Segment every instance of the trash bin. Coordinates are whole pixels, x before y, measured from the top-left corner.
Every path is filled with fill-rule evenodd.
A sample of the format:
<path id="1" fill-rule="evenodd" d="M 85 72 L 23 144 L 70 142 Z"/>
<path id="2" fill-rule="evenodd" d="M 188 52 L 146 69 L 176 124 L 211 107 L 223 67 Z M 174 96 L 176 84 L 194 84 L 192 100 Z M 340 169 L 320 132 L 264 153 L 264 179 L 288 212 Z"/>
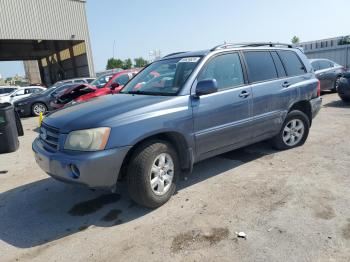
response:
<path id="1" fill-rule="evenodd" d="M 23 135 L 23 128 L 19 117 L 17 113 L 12 105 L 8 103 L 0 104 L 0 153 L 8 153 L 13 152 L 17 150 L 19 146 L 19 142 L 18 137 Z"/>

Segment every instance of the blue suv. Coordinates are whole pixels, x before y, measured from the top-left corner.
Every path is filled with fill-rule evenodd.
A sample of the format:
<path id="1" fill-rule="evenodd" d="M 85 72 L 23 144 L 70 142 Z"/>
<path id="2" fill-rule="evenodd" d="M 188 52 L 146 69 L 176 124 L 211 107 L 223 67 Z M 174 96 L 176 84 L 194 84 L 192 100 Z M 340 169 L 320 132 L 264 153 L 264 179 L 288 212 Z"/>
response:
<path id="1" fill-rule="evenodd" d="M 267 43 L 222 44 L 209 50 L 194 52 L 182 52 L 169 55 L 149 65 L 127 84 L 119 94 L 100 97 L 88 102 L 77 104 L 51 114 L 43 120 L 39 136 L 33 143 L 36 161 L 45 172 L 54 178 L 65 182 L 82 184 L 92 188 L 107 188 L 115 191 L 118 178 L 126 178 L 130 196 L 139 204 L 153 208 L 164 204 L 173 194 L 181 172 L 191 172 L 195 163 L 222 153 L 265 140 L 270 140 L 275 148 L 283 150 L 303 145 L 307 138 L 312 121 L 321 108 L 320 85 L 307 59 L 301 50 L 290 45 Z"/>

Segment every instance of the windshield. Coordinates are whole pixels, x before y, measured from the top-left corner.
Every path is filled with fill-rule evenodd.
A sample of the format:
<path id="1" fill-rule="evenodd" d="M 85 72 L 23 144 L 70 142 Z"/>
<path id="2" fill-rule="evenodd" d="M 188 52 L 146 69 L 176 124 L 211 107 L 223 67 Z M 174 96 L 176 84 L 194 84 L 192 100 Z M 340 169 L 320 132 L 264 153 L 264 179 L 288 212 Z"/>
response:
<path id="1" fill-rule="evenodd" d="M 181 89 L 199 62 L 201 57 L 187 57 L 185 58 L 177 58 L 164 60 L 155 62 L 142 71 L 131 80 L 120 93 L 134 94 L 157 95 L 176 95 Z"/>
<path id="2" fill-rule="evenodd" d="M 107 74 L 109 75 L 104 75 L 96 79 L 90 83 L 93 87 L 94 86 L 98 88 L 101 88 L 105 86 L 108 81 L 112 78 L 113 74 Z"/>

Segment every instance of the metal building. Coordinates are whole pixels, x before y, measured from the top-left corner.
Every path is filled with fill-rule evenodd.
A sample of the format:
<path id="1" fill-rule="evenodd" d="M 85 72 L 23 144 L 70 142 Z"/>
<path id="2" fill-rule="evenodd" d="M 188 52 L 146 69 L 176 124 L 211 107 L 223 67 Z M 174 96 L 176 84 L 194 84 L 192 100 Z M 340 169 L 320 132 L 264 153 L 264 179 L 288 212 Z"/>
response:
<path id="1" fill-rule="evenodd" d="M 326 58 L 331 60 L 335 62 L 348 68 L 350 68 L 350 36 L 345 36 L 341 37 L 338 37 L 325 39 L 300 43 L 300 46 L 303 47 L 304 51 L 308 58 Z"/>
<path id="2" fill-rule="evenodd" d="M 85 8 L 86 0 L 0 0 L 0 61 L 7 61 L 22 60 L 37 61 L 42 82 L 46 84 L 51 84 L 59 80 L 77 77 L 94 76 L 94 70 Z"/>

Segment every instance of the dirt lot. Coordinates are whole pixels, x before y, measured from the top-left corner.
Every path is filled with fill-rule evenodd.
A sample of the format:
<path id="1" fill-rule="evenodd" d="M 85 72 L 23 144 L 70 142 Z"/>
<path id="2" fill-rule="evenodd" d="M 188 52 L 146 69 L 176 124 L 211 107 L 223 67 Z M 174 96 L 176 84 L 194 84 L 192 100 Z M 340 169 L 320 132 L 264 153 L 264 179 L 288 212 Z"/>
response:
<path id="1" fill-rule="evenodd" d="M 130 201 L 122 182 L 116 195 L 111 195 L 106 192 L 93 192 L 85 188 L 67 185 L 50 178 L 37 167 L 31 151 L 31 143 L 36 135 L 37 118 L 23 119 L 26 136 L 20 139 L 21 145 L 19 152 L 0 156 L 0 261 L 174 261 L 350 261 L 350 107 L 343 104 L 336 94 L 325 94 L 323 108 L 313 124 L 308 141 L 304 146 L 290 151 L 278 152 L 271 149 L 268 144 L 262 143 L 216 157 L 196 165 L 194 172 L 188 179 L 181 181 L 178 190 L 169 203 L 156 210 L 149 210 L 138 206 Z M 247 233 L 247 239 L 237 238 L 235 233 L 241 231 Z"/>

